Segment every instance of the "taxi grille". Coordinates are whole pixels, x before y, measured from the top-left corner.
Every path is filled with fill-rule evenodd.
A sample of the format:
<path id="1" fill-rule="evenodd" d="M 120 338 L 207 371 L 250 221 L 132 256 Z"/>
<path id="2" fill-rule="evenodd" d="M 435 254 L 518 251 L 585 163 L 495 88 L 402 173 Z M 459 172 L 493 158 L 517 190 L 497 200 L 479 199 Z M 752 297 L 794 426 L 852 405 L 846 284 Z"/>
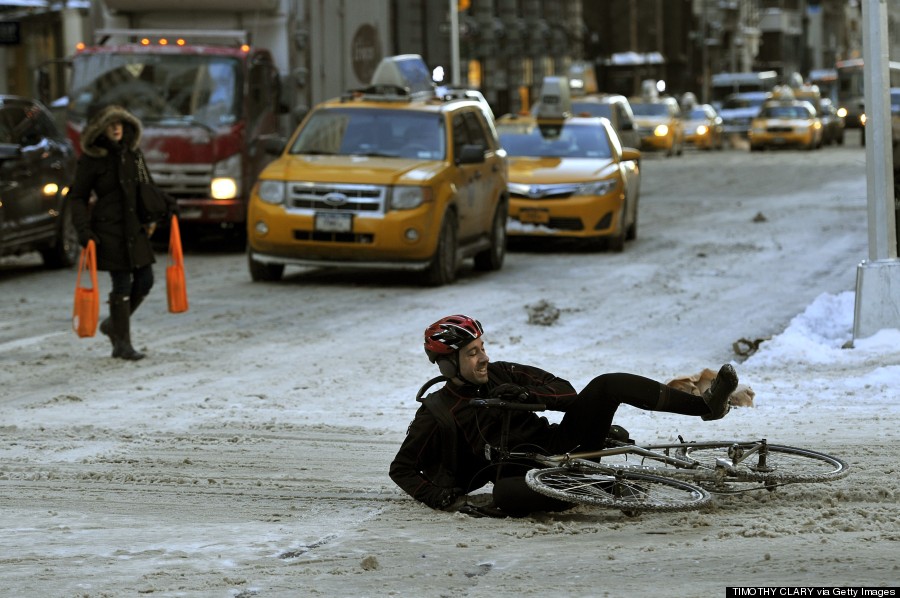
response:
<path id="1" fill-rule="evenodd" d="M 384 187 L 368 185 L 326 185 L 311 183 L 289 183 L 288 188 L 288 199 L 287 204 L 290 208 L 304 210 L 339 210 L 343 212 L 364 212 L 368 214 L 383 214 L 385 210 L 385 202 L 386 192 Z"/>
<path id="2" fill-rule="evenodd" d="M 767 131 L 773 133 L 791 133 L 793 130 L 793 128 L 789 126 L 768 126 Z"/>
<path id="3" fill-rule="evenodd" d="M 545 185 L 533 185 L 528 188 L 527 192 L 515 191 L 511 191 L 510 196 L 514 198 L 526 200 L 555 200 L 566 199 L 575 195 L 581 185 L 578 184 L 549 184 Z"/>

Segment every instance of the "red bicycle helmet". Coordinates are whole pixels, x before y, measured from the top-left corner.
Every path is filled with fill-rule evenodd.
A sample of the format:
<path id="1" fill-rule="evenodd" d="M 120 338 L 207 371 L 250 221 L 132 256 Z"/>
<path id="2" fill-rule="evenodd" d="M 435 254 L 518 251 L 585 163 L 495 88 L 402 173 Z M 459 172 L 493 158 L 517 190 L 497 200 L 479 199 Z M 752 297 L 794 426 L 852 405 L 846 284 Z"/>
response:
<path id="1" fill-rule="evenodd" d="M 438 358 L 455 354 L 462 347 L 483 335 L 483 327 L 479 321 L 464 315 L 452 315 L 443 318 L 429 326 L 424 332 L 424 346 L 426 354 L 431 362 L 435 363 Z"/>

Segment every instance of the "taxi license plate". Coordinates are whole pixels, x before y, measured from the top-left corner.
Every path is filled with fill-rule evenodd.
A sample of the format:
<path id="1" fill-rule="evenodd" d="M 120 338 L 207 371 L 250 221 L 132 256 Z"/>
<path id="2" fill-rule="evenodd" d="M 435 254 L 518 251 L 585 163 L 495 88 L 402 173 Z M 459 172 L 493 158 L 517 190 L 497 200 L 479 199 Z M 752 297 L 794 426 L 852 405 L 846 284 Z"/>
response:
<path id="1" fill-rule="evenodd" d="M 327 232 L 352 232 L 352 214 L 346 213 L 333 213 L 321 212 L 316 213 L 314 227 L 316 231 Z"/>
<path id="2" fill-rule="evenodd" d="M 524 208 L 519 211 L 518 218 L 521 223 L 530 224 L 548 224 L 550 219 L 549 211 L 544 209 L 528 208 Z"/>

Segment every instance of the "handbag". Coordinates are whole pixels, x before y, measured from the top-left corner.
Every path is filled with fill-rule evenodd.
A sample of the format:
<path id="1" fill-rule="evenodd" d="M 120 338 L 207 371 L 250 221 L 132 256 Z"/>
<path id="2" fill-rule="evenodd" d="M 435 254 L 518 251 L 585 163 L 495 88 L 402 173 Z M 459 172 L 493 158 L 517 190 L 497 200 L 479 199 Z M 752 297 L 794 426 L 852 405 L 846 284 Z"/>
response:
<path id="1" fill-rule="evenodd" d="M 137 165 L 138 169 L 138 209 L 142 223 L 155 223 L 164 220 L 170 212 L 170 205 L 175 202 L 170 200 L 169 196 L 151 181 L 142 153 L 139 153 Z"/>
<path id="2" fill-rule="evenodd" d="M 97 275 L 96 248 L 94 241 L 90 239 L 81 253 L 74 297 L 73 316 L 72 326 L 78 337 L 91 337 L 95 335 L 99 318 L 100 299 Z M 89 272 L 91 287 L 83 287 L 81 281 L 82 274 L 85 270 Z"/>
<path id="3" fill-rule="evenodd" d="M 182 313 L 189 309 L 183 261 L 183 254 L 177 217 L 174 214 L 171 218 L 169 242 L 168 263 L 166 274 L 168 309 L 170 313 Z"/>

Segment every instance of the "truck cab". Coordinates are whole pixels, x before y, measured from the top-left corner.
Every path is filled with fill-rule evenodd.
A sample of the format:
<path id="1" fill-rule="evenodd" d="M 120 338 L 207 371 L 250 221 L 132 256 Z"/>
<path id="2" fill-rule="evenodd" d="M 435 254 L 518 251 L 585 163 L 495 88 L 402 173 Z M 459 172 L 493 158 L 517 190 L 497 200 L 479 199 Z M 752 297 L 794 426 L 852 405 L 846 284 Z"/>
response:
<path id="1" fill-rule="evenodd" d="M 225 228 L 244 234 L 249 192 L 260 171 L 273 157 L 262 150 L 267 136 L 279 134 L 279 77 L 270 52 L 249 45 L 246 31 L 192 31 L 180 37 L 176 31 L 98 29 L 94 45 L 83 48 L 74 55 L 67 123 L 69 137 L 78 149 L 80 136 L 93 110 L 108 104 L 120 104 L 141 120 L 144 128 L 140 146 L 155 182 L 178 201 L 183 230 L 201 227 Z"/>

